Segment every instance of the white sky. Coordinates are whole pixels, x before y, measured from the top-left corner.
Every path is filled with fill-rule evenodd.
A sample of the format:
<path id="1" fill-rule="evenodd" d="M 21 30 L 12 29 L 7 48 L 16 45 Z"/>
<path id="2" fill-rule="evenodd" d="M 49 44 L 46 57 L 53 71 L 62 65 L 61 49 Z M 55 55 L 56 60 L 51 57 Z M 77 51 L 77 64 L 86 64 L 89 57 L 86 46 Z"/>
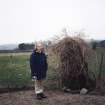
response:
<path id="1" fill-rule="evenodd" d="M 105 39 L 105 0 L 0 0 L 0 44 L 12 43 L 31 42 L 35 41 L 36 40 L 44 40 L 54 36 L 55 35 L 59 33 L 60 33 L 63 28 L 68 28 L 71 32 L 77 31 L 77 32 L 83 29 L 85 30 L 86 34 L 95 39 Z"/>

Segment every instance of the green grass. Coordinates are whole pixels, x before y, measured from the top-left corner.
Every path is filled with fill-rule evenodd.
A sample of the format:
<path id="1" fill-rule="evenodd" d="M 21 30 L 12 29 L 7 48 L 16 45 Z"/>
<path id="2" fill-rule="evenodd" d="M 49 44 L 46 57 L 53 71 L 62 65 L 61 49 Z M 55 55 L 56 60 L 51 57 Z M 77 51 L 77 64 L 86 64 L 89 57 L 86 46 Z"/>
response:
<path id="1" fill-rule="evenodd" d="M 30 53 L 9 53 L 3 54 L 4 53 L 0 54 L 0 87 L 5 87 L 14 88 L 18 87 L 16 88 L 21 88 L 21 87 L 33 85 L 33 82 L 31 80 L 31 71 L 30 73 L 31 69 L 30 71 L 29 61 Z M 47 74 L 48 74 L 46 79 L 45 84 L 46 87 L 51 89 L 52 88 L 56 88 L 57 86 L 57 79 L 58 81 L 57 74 L 56 76 L 58 70 L 57 68 L 58 60 L 56 56 L 52 55 L 51 55 L 49 56 L 48 57 L 48 70 Z M 100 56 L 101 52 L 103 52 L 104 54 L 104 61 L 102 67 L 103 65 L 102 74 L 104 78 L 105 75 L 105 49 L 104 49 L 100 48 L 102 49 L 97 49 L 97 54 L 98 62 L 99 64 L 96 63 L 95 55 L 93 55 L 93 58 L 92 56 L 88 63 L 89 70 L 94 72 L 97 77 L 98 72 L 99 72 Z"/>
<path id="2" fill-rule="evenodd" d="M 89 71 L 95 72 L 94 73 L 96 76 L 96 78 L 99 72 L 99 68 L 101 60 L 101 56 L 102 52 L 104 56 L 103 58 L 102 71 L 102 75 L 104 79 L 105 75 L 105 48 L 97 48 L 96 51 L 96 53 L 94 53 L 91 55 L 89 60 L 88 61 L 88 67 Z"/>
<path id="3" fill-rule="evenodd" d="M 20 88 L 26 86 L 34 85 L 34 84 L 31 80 L 31 72 L 29 64 L 30 53 L 9 53 L 7 54 L 0 54 L 0 86 L 3 87 L 8 88 L 6 87 L 13 88 Z M 55 75 L 56 76 L 55 68 L 54 68 L 55 66 L 54 59 L 48 57 L 48 62 L 50 63 L 49 66 L 48 74 L 47 78 L 45 82 L 46 87 L 48 88 L 52 87 L 52 88 L 56 87 L 54 81 L 56 81 Z M 53 82 L 53 86 L 52 84 Z"/>
<path id="4" fill-rule="evenodd" d="M 30 75 L 29 60 L 29 54 L 14 54 L 10 55 L 12 54 L 9 54 L 0 56 L 0 85 L 4 85 L 6 87 L 21 87 L 29 83 L 30 81 Z"/>

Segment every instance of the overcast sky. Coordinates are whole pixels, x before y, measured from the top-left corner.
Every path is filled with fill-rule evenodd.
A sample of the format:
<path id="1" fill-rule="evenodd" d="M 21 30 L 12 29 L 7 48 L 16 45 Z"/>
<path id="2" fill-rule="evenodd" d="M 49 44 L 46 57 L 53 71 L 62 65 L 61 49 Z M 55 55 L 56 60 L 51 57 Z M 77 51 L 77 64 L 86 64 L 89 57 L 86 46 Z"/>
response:
<path id="1" fill-rule="evenodd" d="M 92 38 L 97 39 L 105 39 L 105 0 L 0 0 L 0 44 L 12 43 L 31 42 L 35 41 L 36 40 L 44 40 L 54 36 L 55 35 L 60 33 L 63 28 L 67 28 L 68 30 L 72 32 L 85 31 L 86 34 Z"/>

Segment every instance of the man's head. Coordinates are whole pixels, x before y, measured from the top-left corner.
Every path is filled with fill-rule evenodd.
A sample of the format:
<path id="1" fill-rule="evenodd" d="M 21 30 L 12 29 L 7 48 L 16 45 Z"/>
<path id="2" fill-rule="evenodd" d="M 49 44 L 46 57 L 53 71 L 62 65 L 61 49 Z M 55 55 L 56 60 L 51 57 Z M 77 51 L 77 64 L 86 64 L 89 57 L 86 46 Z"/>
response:
<path id="1" fill-rule="evenodd" d="M 37 42 L 35 45 L 35 49 L 38 51 L 43 51 L 44 50 L 44 46 L 42 42 Z"/>

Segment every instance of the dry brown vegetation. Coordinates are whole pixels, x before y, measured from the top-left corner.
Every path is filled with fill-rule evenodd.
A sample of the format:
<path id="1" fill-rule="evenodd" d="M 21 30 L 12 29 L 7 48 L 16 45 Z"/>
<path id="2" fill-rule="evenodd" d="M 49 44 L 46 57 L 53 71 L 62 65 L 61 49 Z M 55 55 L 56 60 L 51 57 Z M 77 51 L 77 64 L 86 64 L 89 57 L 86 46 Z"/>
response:
<path id="1" fill-rule="evenodd" d="M 91 53 L 92 49 L 90 48 L 89 47 L 82 39 L 78 38 L 74 37 L 76 38 L 67 37 L 65 38 L 64 38 L 54 45 L 53 44 L 53 49 L 54 53 L 58 56 L 59 62 L 59 68 L 58 75 L 59 73 L 60 86 L 62 87 L 66 87 L 71 89 L 74 90 L 85 88 L 89 89 L 90 90 L 94 88 L 95 88 L 96 82 L 94 77 L 94 80 L 91 78 L 90 78 L 88 70 L 88 61 L 87 63 L 86 59 L 89 55 L 89 53 L 87 54 L 86 55 L 87 51 Z"/>

